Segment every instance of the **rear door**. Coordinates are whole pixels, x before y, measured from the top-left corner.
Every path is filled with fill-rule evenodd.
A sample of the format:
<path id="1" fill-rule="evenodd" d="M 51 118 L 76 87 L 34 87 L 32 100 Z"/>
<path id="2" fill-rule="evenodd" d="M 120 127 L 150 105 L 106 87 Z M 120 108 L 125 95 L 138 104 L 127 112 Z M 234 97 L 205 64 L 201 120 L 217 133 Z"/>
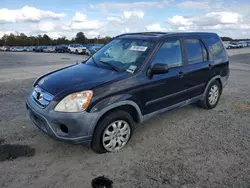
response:
<path id="1" fill-rule="evenodd" d="M 188 95 L 190 99 L 200 95 L 203 93 L 206 86 L 207 81 L 211 76 L 211 70 L 213 65 L 213 61 L 209 59 L 208 51 L 202 41 L 198 38 L 184 38 L 183 41 L 185 52 L 185 62 L 186 72 L 184 84 L 187 91 L 187 95 Z"/>

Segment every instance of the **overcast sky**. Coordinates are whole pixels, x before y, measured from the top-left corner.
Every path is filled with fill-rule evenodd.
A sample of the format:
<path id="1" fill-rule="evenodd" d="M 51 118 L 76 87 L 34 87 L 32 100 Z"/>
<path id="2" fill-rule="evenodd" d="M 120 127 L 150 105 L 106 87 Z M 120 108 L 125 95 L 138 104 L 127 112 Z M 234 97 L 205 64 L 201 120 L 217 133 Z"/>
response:
<path id="1" fill-rule="evenodd" d="M 210 31 L 215 32 L 222 36 L 227 36 L 235 38 L 250 38 L 250 4 L 249 0 L 207 0 L 203 1 L 189 0 L 144 0 L 138 1 L 126 0 L 122 1 L 104 0 L 93 0 L 91 1 L 81 0 L 0 0 L 0 38 L 3 34 L 13 32 L 24 33 L 28 35 L 47 34 L 53 38 L 64 36 L 70 38 L 80 31 L 84 32 L 87 37 L 95 37 L 99 35 L 104 36 L 114 36 L 126 32 L 151 31 L 164 31 L 168 32 L 181 31 Z"/>

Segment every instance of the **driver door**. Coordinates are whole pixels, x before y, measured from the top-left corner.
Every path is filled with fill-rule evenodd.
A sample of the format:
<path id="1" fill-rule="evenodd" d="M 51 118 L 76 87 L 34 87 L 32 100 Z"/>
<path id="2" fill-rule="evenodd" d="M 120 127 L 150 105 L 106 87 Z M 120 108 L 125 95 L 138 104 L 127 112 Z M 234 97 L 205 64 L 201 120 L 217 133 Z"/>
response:
<path id="1" fill-rule="evenodd" d="M 169 68 L 169 72 L 162 74 L 155 74 L 152 78 L 148 78 L 148 85 L 144 91 L 144 110 L 144 114 L 148 114 L 174 105 L 187 100 L 188 96 L 187 97 L 184 84 L 185 74 L 185 69 L 183 66 L 183 52 L 181 44 L 181 40 L 177 38 L 178 39 L 174 39 L 168 40 L 164 42 L 154 58 L 152 62 L 151 66 L 156 63 L 167 64 Z"/>

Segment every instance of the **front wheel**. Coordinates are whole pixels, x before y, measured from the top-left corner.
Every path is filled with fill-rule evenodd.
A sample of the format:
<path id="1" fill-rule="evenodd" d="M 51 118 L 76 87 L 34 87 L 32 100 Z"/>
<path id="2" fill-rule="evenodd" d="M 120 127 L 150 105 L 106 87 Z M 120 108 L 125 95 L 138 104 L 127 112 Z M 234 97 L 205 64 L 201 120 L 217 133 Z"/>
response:
<path id="1" fill-rule="evenodd" d="M 216 107 L 219 101 L 222 89 L 220 83 L 216 80 L 214 81 L 209 85 L 204 97 L 204 98 L 201 102 L 201 107 L 205 108 L 206 109 L 211 109 Z"/>
<path id="2" fill-rule="evenodd" d="M 98 124 L 94 133 L 92 143 L 92 149 L 96 152 L 98 153 L 113 152 L 121 150 L 128 142 L 132 134 L 133 130 L 133 126 L 134 122 L 130 114 L 124 111 L 117 110 L 105 116 Z"/>

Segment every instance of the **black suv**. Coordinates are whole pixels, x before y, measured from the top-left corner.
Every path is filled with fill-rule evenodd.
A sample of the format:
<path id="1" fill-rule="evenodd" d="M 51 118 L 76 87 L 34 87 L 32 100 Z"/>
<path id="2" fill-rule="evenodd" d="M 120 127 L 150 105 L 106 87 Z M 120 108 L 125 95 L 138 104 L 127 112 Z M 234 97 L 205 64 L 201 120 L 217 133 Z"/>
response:
<path id="1" fill-rule="evenodd" d="M 118 151 L 123 148 L 129 140 L 136 124 L 149 119 L 158 114 L 193 103 L 199 102 L 203 108 L 212 109 L 217 105 L 223 88 L 227 83 L 229 72 L 229 61 L 223 44 L 218 35 L 213 33 L 172 33 L 148 32 L 146 33 L 135 33 L 119 35 L 102 48 L 85 62 L 60 69 L 42 76 L 35 81 L 33 90 L 27 100 L 27 107 L 31 119 L 42 131 L 56 139 L 75 144 L 88 144 L 98 153 Z"/>

